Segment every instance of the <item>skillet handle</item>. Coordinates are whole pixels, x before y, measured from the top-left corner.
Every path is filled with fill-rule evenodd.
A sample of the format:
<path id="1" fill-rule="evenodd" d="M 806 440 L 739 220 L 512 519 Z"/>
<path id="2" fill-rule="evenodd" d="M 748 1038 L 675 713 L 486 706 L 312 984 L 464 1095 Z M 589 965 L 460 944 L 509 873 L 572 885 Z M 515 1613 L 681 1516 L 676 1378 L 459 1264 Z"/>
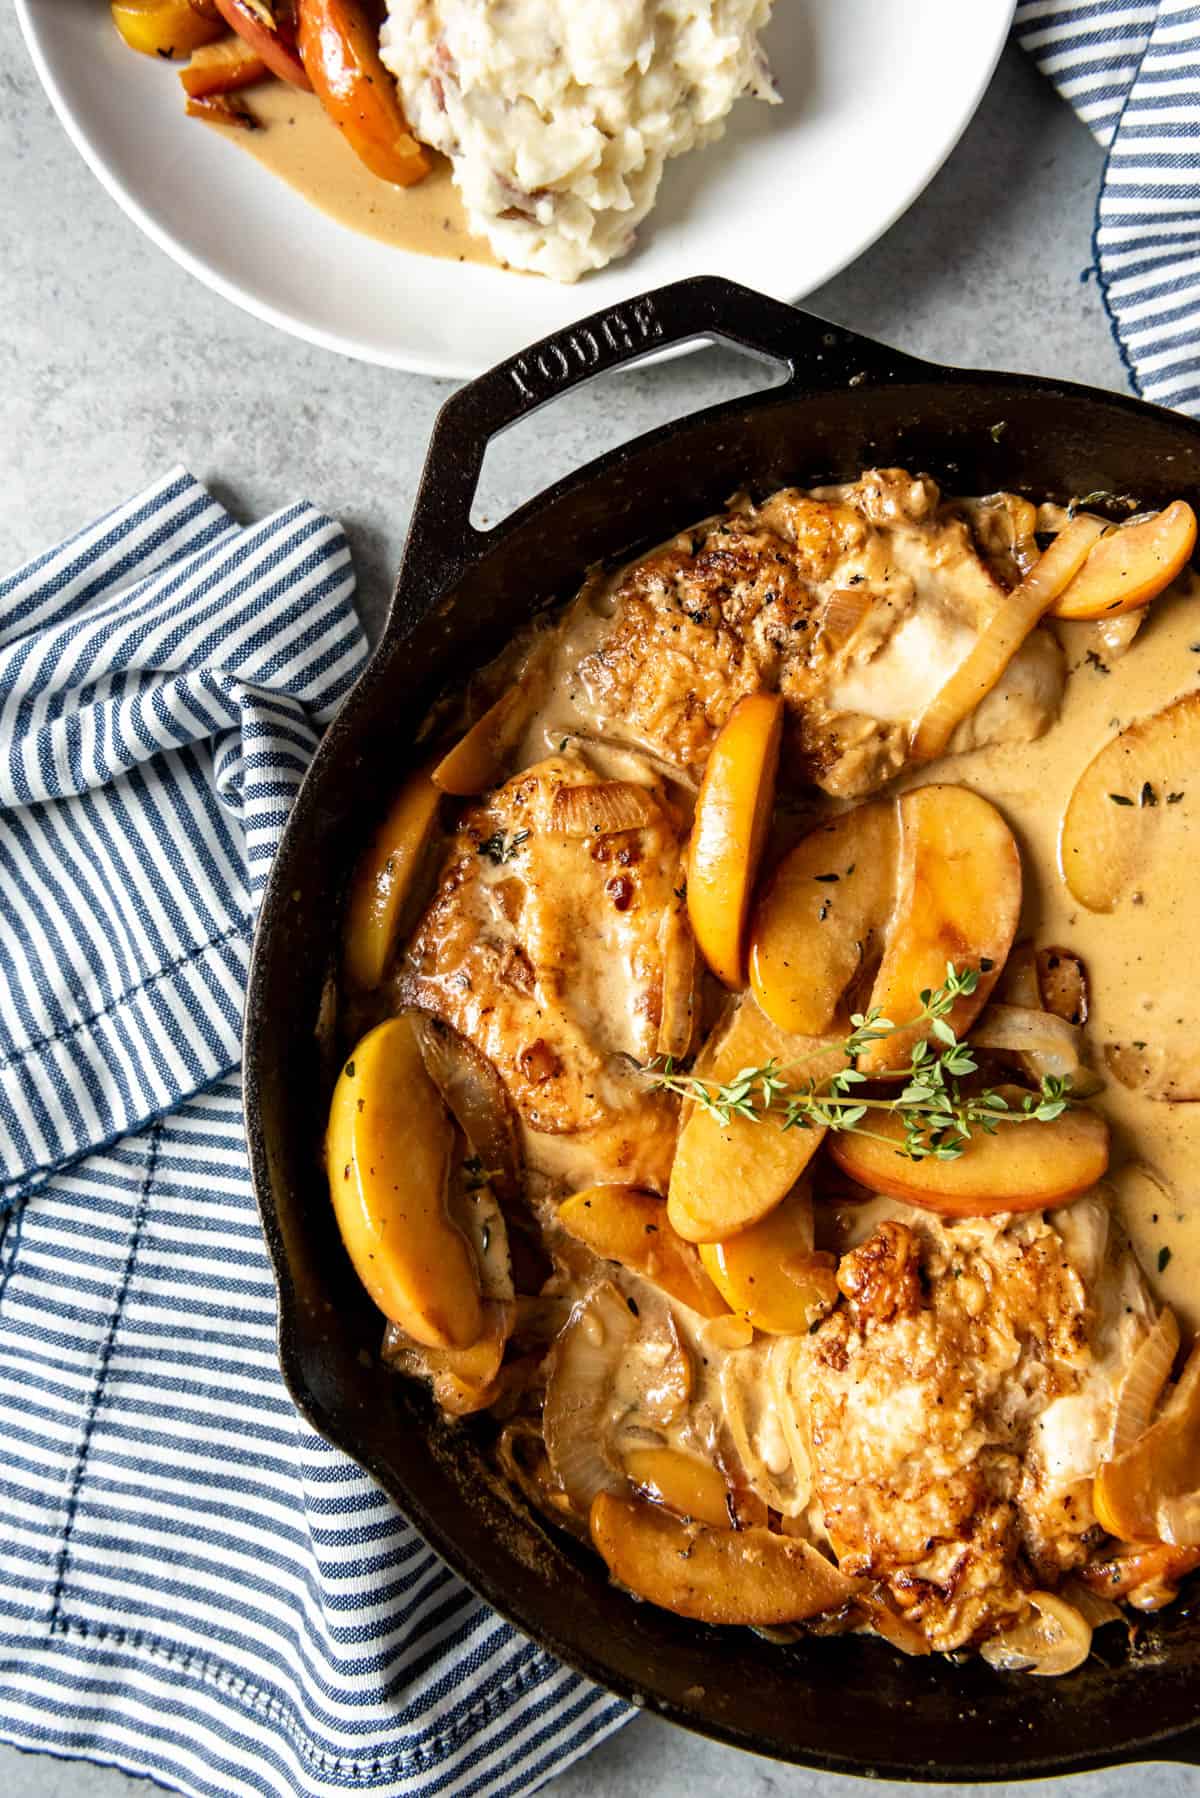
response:
<path id="1" fill-rule="evenodd" d="M 400 579 L 384 635 L 403 634 L 483 555 L 492 534 L 473 527 L 469 515 L 489 440 L 551 400 L 599 374 L 698 337 L 723 339 L 764 359 L 785 364 L 790 372 L 783 391 L 829 391 L 850 384 L 876 385 L 933 375 L 927 364 L 722 277 L 702 276 L 683 280 L 613 306 L 565 328 L 499 364 L 450 397 L 438 414 L 415 502 Z"/>

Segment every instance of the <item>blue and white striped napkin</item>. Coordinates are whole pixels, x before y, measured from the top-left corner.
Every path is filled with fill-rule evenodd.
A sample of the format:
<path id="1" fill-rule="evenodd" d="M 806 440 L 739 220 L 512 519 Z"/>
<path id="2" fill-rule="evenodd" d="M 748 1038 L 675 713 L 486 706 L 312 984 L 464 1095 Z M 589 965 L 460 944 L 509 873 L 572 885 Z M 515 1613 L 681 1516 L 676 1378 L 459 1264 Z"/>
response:
<path id="1" fill-rule="evenodd" d="M 238 1072 L 240 1010 L 254 913 L 274 848 L 311 751 L 366 658 L 343 531 L 304 503 L 244 530 L 180 469 L 0 585 L 0 1668 L 0 1740 L 113 1763 L 202 1798 L 321 1798 L 330 1794 L 525 1795 L 630 1714 L 505 1626 L 444 1567 L 365 1475 L 308 1429 L 291 1406 L 276 1367 L 274 1293 L 244 1158 Z"/>
<path id="2" fill-rule="evenodd" d="M 1137 393 L 1157 403 L 1200 416 L 1200 6 L 1180 0 L 1018 0 L 1015 29 L 1019 40 L 1107 150 L 1093 239 L 1096 270 L 1117 343 Z"/>

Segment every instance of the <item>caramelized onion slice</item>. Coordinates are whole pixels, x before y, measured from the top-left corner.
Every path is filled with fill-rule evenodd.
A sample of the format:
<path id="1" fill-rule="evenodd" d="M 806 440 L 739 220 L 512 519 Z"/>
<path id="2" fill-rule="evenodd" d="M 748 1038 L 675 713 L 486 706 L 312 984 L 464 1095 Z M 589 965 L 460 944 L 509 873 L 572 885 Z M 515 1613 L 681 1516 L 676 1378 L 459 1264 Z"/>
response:
<path id="1" fill-rule="evenodd" d="M 497 1459 L 501 1470 L 511 1485 L 521 1492 L 534 1510 L 552 1517 L 586 1541 L 586 1525 L 576 1517 L 565 1494 L 558 1485 L 550 1465 L 541 1431 L 534 1419 L 518 1418 L 506 1424 L 497 1442 Z"/>
<path id="2" fill-rule="evenodd" d="M 1032 944 L 1026 941 L 1013 946 L 994 991 L 997 999 L 1003 1004 L 1039 1011 L 1043 1006 L 1035 951 Z"/>
<path id="3" fill-rule="evenodd" d="M 1101 655 L 1110 666 L 1128 652 L 1146 617 L 1145 609 L 1113 615 L 1094 623 L 1092 630 Z"/>
<path id="4" fill-rule="evenodd" d="M 1180 1343 L 1179 1325 L 1172 1310 L 1164 1306 L 1155 1325 L 1139 1346 L 1122 1381 L 1117 1400 L 1110 1453 L 1114 1459 L 1129 1449 L 1148 1428 L 1171 1373 Z"/>
<path id="5" fill-rule="evenodd" d="M 589 838 L 611 833 L 644 828 L 663 821 L 663 811 L 651 791 L 631 781 L 616 780 L 604 782 L 559 787 L 555 793 L 552 804 L 549 831 L 570 837 Z"/>
<path id="6" fill-rule="evenodd" d="M 976 708 L 997 683 L 1017 650 L 1082 566 L 1093 544 L 1105 529 L 1104 521 L 1080 513 L 1064 527 L 1016 590 L 998 594 L 996 605 L 967 654 L 952 672 L 915 725 L 910 749 L 915 762 L 926 762 L 942 755 L 957 725 Z"/>
<path id="7" fill-rule="evenodd" d="M 604 1282 L 576 1306 L 552 1353 L 543 1414 L 543 1430 L 551 1468 L 576 1511 L 585 1518 L 596 1494 L 621 1490 L 627 1482 L 612 1454 L 609 1439 L 609 1409 L 621 1359 L 637 1327 L 626 1304 L 612 1283 Z"/>
<path id="8" fill-rule="evenodd" d="M 912 1657 L 926 1657 L 932 1652 L 928 1639 L 902 1613 L 892 1607 L 882 1592 L 863 1594 L 856 1602 L 865 1614 L 870 1629 L 880 1636 L 899 1652 Z"/>
<path id="9" fill-rule="evenodd" d="M 1186 1493 L 1167 1497 L 1160 1500 L 1155 1513 L 1159 1536 L 1164 1543 L 1182 1547 L 1200 1547 L 1200 1489 Z"/>
<path id="10" fill-rule="evenodd" d="M 1041 1591 L 1030 1594 L 1031 1615 L 983 1643 L 980 1650 L 982 1656 L 992 1667 L 1005 1672 L 1022 1672 L 1041 1677 L 1055 1677 L 1071 1672 L 1085 1662 L 1091 1650 L 1092 1629 L 1078 1609 L 1056 1594 Z"/>
<path id="11" fill-rule="evenodd" d="M 1159 1541 L 1164 1526 L 1160 1516 L 1164 1501 L 1184 1498 L 1200 1489 L 1200 1347 L 1194 1347 L 1176 1384 L 1172 1387 L 1155 1420 L 1123 1454 L 1108 1459 L 1097 1468 L 1092 1499 L 1097 1519 L 1110 1534 L 1133 1542 Z M 1168 1528 L 1182 1523 L 1182 1513 L 1178 1519 L 1168 1515 Z"/>
<path id="12" fill-rule="evenodd" d="M 1111 1598 L 1093 1589 L 1080 1577 L 1071 1577 L 1063 1583 L 1061 1594 L 1083 1617 L 1085 1621 L 1093 1631 L 1114 1622 L 1124 1622 L 1125 1618 L 1119 1607 Z"/>
<path id="13" fill-rule="evenodd" d="M 824 638 L 835 651 L 843 647 L 851 640 L 875 602 L 859 588 L 838 588 L 831 593 L 822 611 L 820 625 Z"/>
<path id="14" fill-rule="evenodd" d="M 1071 1079 L 1074 1091 L 1079 1092 L 1078 1080 L 1083 1066 L 1081 1056 L 1082 1038 L 1077 1028 L 1050 1012 L 1003 1004 L 992 1003 L 970 1031 L 971 1042 L 977 1047 L 1023 1054 L 1036 1074 Z"/>
<path id="15" fill-rule="evenodd" d="M 723 1417 L 747 1486 L 770 1508 L 787 1518 L 799 1518 L 807 1508 L 812 1494 L 812 1465 L 800 1438 L 786 1427 L 784 1419 L 793 1401 L 787 1385 L 787 1362 L 773 1362 L 776 1348 L 785 1346 L 786 1338 L 775 1344 L 764 1341 L 728 1355 L 720 1372 L 720 1388 Z"/>
<path id="16" fill-rule="evenodd" d="M 483 1173 L 503 1203 L 511 1202 L 519 1190 L 521 1162 L 516 1124 L 508 1092 L 491 1062 L 475 1046 L 445 1022 L 429 1013 L 414 1012 L 417 1041 L 426 1070 L 481 1164 Z"/>

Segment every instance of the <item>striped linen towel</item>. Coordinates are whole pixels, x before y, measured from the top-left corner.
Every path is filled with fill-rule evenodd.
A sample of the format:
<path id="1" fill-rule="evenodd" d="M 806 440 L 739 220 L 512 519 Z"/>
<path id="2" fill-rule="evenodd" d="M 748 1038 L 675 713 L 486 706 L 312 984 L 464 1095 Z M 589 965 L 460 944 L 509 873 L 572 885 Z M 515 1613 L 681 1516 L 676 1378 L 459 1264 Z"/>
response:
<path id="1" fill-rule="evenodd" d="M 1136 392 L 1150 400 L 1200 417 L 1200 6 L 1180 0 L 1018 0 L 1015 28 L 1018 38 L 1108 152 L 1097 207 L 1093 245 L 1096 271 L 1114 335 Z"/>
<path id="2" fill-rule="evenodd" d="M 630 1714 L 504 1625 L 445 1568 L 360 1470 L 305 1427 L 276 1370 L 274 1292 L 250 1189 L 239 1102 L 239 1020 L 253 915 L 286 814 L 316 740 L 366 658 L 342 529 L 303 503 L 245 530 L 180 470 L 0 585 L 0 1739 L 22 1747 L 110 1762 L 203 1798 L 315 1798 L 332 1793 L 524 1795 Z"/>

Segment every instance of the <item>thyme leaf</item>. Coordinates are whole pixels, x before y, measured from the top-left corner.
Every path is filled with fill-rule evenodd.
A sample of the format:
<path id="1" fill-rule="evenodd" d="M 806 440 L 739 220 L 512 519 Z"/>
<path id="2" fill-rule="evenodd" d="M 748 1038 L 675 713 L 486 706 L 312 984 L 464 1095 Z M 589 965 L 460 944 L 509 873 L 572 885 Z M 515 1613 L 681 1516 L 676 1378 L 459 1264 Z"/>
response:
<path id="1" fill-rule="evenodd" d="M 520 846 L 527 840 L 530 834 L 529 830 L 517 831 L 511 838 L 506 838 L 502 831 L 497 831 L 490 837 L 479 844 L 477 853 L 489 859 L 497 866 L 512 860 Z"/>
<path id="2" fill-rule="evenodd" d="M 995 1136 L 1001 1126 L 1053 1121 L 1073 1104 L 1069 1078 L 1043 1077 L 1039 1091 L 1026 1094 L 1015 1105 L 996 1090 L 965 1092 L 960 1082 L 979 1070 L 970 1043 L 958 1038 L 948 1018 L 957 1000 L 976 992 L 980 971 L 948 963 L 943 986 L 920 993 L 921 1011 L 899 1026 L 876 1010 L 851 1015 L 851 1030 L 841 1045 L 849 1064 L 818 1089 L 814 1079 L 794 1086 L 778 1059 L 739 1070 L 730 1080 L 719 1082 L 679 1070 L 673 1057 L 657 1059 L 643 1068 L 655 1089 L 675 1093 L 698 1104 L 726 1128 L 735 1116 L 754 1123 L 773 1116 L 783 1130 L 821 1128 L 864 1135 L 886 1143 L 905 1158 L 947 1161 L 959 1158 L 975 1132 Z M 861 1093 L 869 1077 L 852 1064 L 869 1045 L 913 1029 L 930 1031 L 912 1046 L 903 1084 L 893 1098 Z M 904 1130 L 902 1146 L 869 1125 L 874 1115 L 898 1115 Z"/>

